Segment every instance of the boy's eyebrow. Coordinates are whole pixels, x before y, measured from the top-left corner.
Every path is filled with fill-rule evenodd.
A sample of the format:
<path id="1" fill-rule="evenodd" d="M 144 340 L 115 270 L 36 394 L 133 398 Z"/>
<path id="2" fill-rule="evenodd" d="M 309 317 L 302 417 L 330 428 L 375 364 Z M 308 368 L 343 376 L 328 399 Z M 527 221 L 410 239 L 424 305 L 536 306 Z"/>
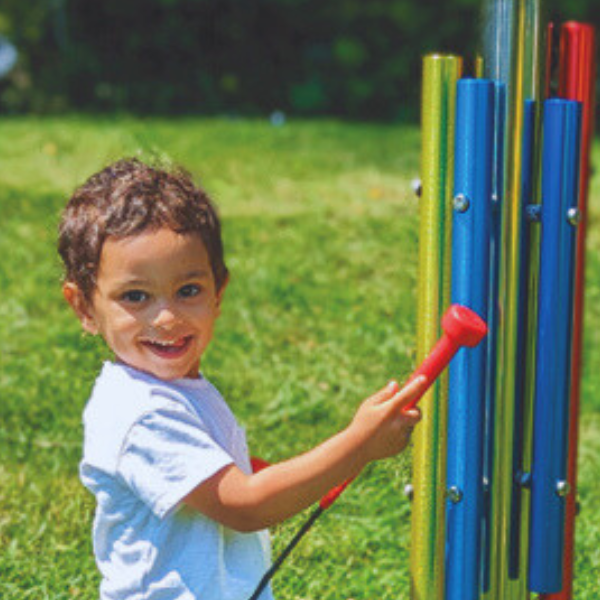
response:
<path id="1" fill-rule="evenodd" d="M 139 285 L 147 285 L 149 281 L 139 278 L 132 278 L 130 279 L 123 279 L 118 281 L 118 285 L 121 286 L 126 286 L 124 287 Z"/>
<path id="2" fill-rule="evenodd" d="M 191 279 L 201 279 L 206 278 L 210 276 L 210 271 L 203 269 L 199 269 L 184 273 L 181 277 L 177 277 L 180 281 Z M 136 277 L 132 277 L 131 279 L 128 278 L 118 281 L 119 286 L 127 287 L 139 285 L 140 286 L 148 285 L 150 281 L 145 279 Z"/>
<path id="3" fill-rule="evenodd" d="M 209 271 L 204 269 L 199 269 L 201 270 L 195 270 L 185 273 L 181 278 L 182 280 L 198 278 L 204 278 L 208 277 L 210 273 Z"/>

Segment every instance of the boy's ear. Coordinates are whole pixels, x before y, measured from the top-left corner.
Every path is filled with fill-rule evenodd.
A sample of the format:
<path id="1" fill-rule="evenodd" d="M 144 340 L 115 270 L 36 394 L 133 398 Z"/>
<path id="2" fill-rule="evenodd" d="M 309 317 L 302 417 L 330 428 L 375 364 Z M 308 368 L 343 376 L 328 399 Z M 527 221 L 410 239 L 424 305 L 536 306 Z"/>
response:
<path id="1" fill-rule="evenodd" d="M 93 335 L 99 334 L 99 330 L 95 320 L 90 306 L 79 286 L 72 282 L 65 282 L 62 289 L 64 298 L 68 303 L 76 314 L 84 330 Z"/>
<path id="2" fill-rule="evenodd" d="M 216 298 L 218 314 L 220 314 L 220 311 L 223 298 L 225 291 L 226 288 L 229 282 L 229 275 L 227 275 L 226 279 L 225 279 L 221 285 L 221 286 L 216 294 Z"/>

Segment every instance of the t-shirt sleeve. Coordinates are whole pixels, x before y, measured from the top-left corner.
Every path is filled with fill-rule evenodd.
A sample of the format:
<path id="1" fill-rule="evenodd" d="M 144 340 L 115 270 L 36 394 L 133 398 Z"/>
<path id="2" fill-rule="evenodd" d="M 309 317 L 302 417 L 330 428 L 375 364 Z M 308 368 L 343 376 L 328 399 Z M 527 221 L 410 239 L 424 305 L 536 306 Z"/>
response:
<path id="1" fill-rule="evenodd" d="M 118 461 L 117 472 L 134 494 L 142 500 L 158 518 L 164 518 L 196 487 L 226 466 L 234 462 L 233 458 L 210 437 L 200 420 L 183 410 L 177 409 L 160 409 L 146 414 L 133 425 L 126 436 Z"/>

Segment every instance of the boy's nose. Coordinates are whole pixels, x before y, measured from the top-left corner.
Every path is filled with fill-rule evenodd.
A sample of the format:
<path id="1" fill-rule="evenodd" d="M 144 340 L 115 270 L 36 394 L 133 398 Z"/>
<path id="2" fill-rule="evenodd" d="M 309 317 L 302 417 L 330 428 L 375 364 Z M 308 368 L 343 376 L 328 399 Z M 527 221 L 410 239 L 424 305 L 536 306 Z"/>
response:
<path id="1" fill-rule="evenodd" d="M 159 308 L 153 320 L 153 327 L 160 328 L 164 329 L 172 326 L 176 323 L 177 319 L 177 315 L 175 310 L 169 305 L 164 305 Z"/>

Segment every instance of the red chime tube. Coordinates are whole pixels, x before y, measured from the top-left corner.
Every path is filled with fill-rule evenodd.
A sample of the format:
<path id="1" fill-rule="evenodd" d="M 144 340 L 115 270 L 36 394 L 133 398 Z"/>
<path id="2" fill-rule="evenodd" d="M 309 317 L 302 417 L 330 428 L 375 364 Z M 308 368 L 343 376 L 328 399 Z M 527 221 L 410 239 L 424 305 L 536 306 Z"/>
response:
<path id="1" fill-rule="evenodd" d="M 584 303 L 585 246 L 587 214 L 587 205 L 591 165 L 590 157 L 594 126 L 595 88 L 596 73 L 595 56 L 595 29 L 592 25 L 576 22 L 568 22 L 561 27 L 559 57 L 559 97 L 582 102 L 582 130 L 579 208 L 581 219 L 578 229 L 577 242 L 571 376 L 568 475 L 568 481 L 571 485 L 571 492 L 567 497 L 565 529 L 565 553 L 563 577 L 563 589 L 560 593 L 541 595 L 540 600 L 571 600 L 573 596 L 574 536 L 576 509 L 577 452 L 578 442 L 580 396 L 580 377 L 582 354 L 582 327 Z"/>

